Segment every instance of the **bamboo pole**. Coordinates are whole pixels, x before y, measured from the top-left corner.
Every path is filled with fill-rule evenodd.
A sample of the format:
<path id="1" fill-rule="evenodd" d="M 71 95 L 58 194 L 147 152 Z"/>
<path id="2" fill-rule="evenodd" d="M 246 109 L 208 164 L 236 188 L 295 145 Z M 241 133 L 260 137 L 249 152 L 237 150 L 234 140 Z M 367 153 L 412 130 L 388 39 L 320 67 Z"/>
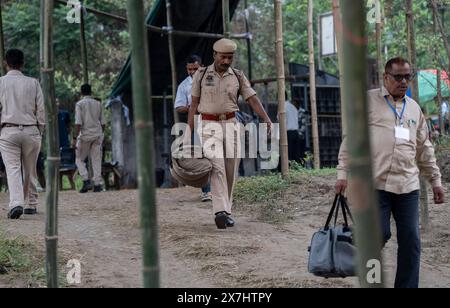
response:
<path id="1" fill-rule="evenodd" d="M 172 8 L 170 0 L 166 0 L 166 9 L 167 21 L 168 39 L 169 53 L 171 69 L 172 87 L 172 97 L 176 97 L 177 85 L 177 79 L 176 62 L 173 31 L 172 20 Z M 174 123 L 179 123 L 179 116 L 177 111 L 173 108 L 172 108 L 174 116 Z M 175 99 L 173 99 L 173 104 L 175 104 Z"/>
<path id="2" fill-rule="evenodd" d="M 83 5 L 83 1 L 81 1 L 82 7 L 80 11 L 80 38 L 81 54 L 82 62 L 83 80 L 84 84 L 89 84 L 88 65 L 87 46 L 86 42 L 85 29 L 84 10 Z"/>
<path id="3" fill-rule="evenodd" d="M 376 59 L 377 63 L 378 79 L 380 90 L 380 92 L 384 84 L 383 76 L 384 68 L 382 57 L 382 26 L 381 9 L 381 5 L 380 0 L 375 0 L 376 12 L 376 45 L 377 55 Z"/>
<path id="4" fill-rule="evenodd" d="M 139 196 L 141 212 L 142 241 L 143 245 L 143 263 L 144 286 L 148 288 L 159 288 L 159 267 L 158 236 L 155 189 L 154 154 L 153 115 L 152 110 L 150 64 L 147 31 L 145 27 L 144 10 L 143 0 L 127 0 L 127 9 L 128 13 L 132 52 L 132 84 L 137 150 L 139 181 Z"/>
<path id="5" fill-rule="evenodd" d="M 288 151 L 286 114 L 285 99 L 286 101 L 285 92 L 285 80 L 284 57 L 283 39 L 282 14 L 282 0 L 274 0 L 275 20 L 276 44 L 276 62 L 278 78 L 278 110 L 280 126 L 280 145 L 281 167 L 282 176 L 285 180 L 288 176 L 289 170 Z"/>
<path id="6" fill-rule="evenodd" d="M 318 118 L 317 108 L 316 93 L 316 79 L 315 60 L 314 41 L 313 18 L 314 5 L 312 0 L 308 0 L 308 40 L 309 56 L 310 90 L 310 94 L 312 125 L 313 147 L 314 169 L 320 169 L 321 164 L 320 159 L 320 146 L 319 141 Z"/>
<path id="7" fill-rule="evenodd" d="M 339 0 L 333 0 L 333 14 L 334 24 L 336 35 L 337 50 L 338 54 L 339 72 L 340 91 L 341 113 L 341 118 L 342 134 L 345 135 L 346 129 L 346 119 L 344 103 L 343 98 L 344 85 L 343 66 L 342 29 L 342 17 L 341 13 Z"/>
<path id="8" fill-rule="evenodd" d="M 6 74 L 6 72 L 3 62 L 5 59 L 5 47 L 4 34 L 3 27 L 2 8 L 2 1 L 0 0 L 0 72 L 2 76 Z"/>
<path id="9" fill-rule="evenodd" d="M 367 40 L 365 33 L 366 14 L 363 1 L 341 0 L 341 7 L 343 24 L 344 80 L 344 99 L 347 117 L 348 132 L 347 137 L 349 156 L 349 191 L 352 197 L 352 205 L 356 222 L 356 232 L 355 236 L 358 253 L 360 283 L 362 287 L 372 288 L 383 287 L 383 272 L 381 267 L 379 274 L 380 281 L 371 281 L 367 279 L 371 273 L 370 262 L 376 260 L 381 266 L 381 253 L 382 243 L 379 217 L 375 191 L 371 161 L 371 151 L 368 121 L 367 88 L 366 80 L 367 68 L 366 57 L 367 53 Z"/>
<path id="10" fill-rule="evenodd" d="M 42 29 L 43 33 L 43 41 L 42 45 L 43 53 L 43 65 L 41 70 L 41 74 L 46 112 L 47 134 L 47 162 L 46 205 L 46 268 L 47 286 L 50 288 L 58 288 L 58 268 L 57 257 L 58 235 L 58 210 L 57 206 L 58 202 L 59 182 L 59 169 L 60 159 L 57 114 L 57 109 L 55 101 L 54 83 L 53 42 L 53 19 L 54 1 L 42 1 L 44 5 L 44 13 Z"/>
<path id="11" fill-rule="evenodd" d="M 222 4 L 223 22 L 223 33 L 225 38 L 230 38 L 230 17 L 229 4 L 229 0 L 222 0 Z"/>
<path id="12" fill-rule="evenodd" d="M 438 109 L 439 124 L 440 130 L 440 134 L 443 135 L 445 134 L 445 128 L 444 117 L 442 113 L 442 106 L 443 102 L 442 95 L 442 73 L 440 69 L 438 69 L 437 72 L 437 92 L 436 101 Z"/>

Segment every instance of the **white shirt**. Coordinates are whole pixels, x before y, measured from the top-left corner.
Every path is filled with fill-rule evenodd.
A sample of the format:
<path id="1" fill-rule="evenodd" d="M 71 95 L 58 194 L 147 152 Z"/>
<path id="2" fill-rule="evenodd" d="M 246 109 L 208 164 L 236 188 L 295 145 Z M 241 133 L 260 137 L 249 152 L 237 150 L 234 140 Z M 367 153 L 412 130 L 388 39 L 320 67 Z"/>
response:
<path id="1" fill-rule="evenodd" d="M 285 107 L 286 111 L 286 120 L 287 130 L 290 131 L 298 131 L 299 129 L 299 111 L 290 101 L 286 101 Z"/>
<path id="2" fill-rule="evenodd" d="M 191 94 L 193 79 L 191 76 L 188 76 L 179 86 L 177 91 L 176 98 L 174 106 L 175 109 L 182 107 L 187 107 L 191 105 L 192 101 L 192 96 Z"/>

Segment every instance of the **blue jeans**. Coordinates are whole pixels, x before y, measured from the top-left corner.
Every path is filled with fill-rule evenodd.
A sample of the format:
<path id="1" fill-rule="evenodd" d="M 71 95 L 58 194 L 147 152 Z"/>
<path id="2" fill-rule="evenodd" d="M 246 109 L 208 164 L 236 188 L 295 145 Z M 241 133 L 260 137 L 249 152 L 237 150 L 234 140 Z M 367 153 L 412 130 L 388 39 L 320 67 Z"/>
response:
<path id="1" fill-rule="evenodd" d="M 210 183 L 206 185 L 207 186 L 202 187 L 202 193 L 210 193 L 211 191 L 211 187 Z"/>
<path id="2" fill-rule="evenodd" d="M 395 288 L 419 288 L 419 282 L 421 246 L 419 227 L 419 198 L 420 192 L 416 191 L 406 194 L 396 194 L 384 191 L 378 191 L 382 220 L 382 225 L 384 240 L 386 244 L 391 237 L 391 212 L 396 223 L 397 231 L 398 250 L 397 261 L 397 270 L 395 284 Z"/>

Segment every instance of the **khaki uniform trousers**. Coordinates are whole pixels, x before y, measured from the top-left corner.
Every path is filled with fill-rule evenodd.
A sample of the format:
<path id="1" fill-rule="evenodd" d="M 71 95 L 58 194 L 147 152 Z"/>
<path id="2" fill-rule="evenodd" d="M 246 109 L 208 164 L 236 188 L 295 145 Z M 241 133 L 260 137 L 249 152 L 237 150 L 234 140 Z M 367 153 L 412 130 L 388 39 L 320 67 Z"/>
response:
<path id="1" fill-rule="evenodd" d="M 211 184 L 212 201 L 214 214 L 221 212 L 225 212 L 231 215 L 232 211 L 233 193 L 235 182 L 237 178 L 240 159 L 237 156 L 240 151 L 240 141 L 239 137 L 240 130 L 235 118 L 225 121 L 202 121 L 202 139 L 204 154 L 212 163 Z M 237 124 L 231 126 L 226 124 Z"/>
<path id="2" fill-rule="evenodd" d="M 94 185 L 101 185 L 102 177 L 101 179 L 102 165 L 102 151 L 103 135 L 94 139 L 90 139 L 86 140 L 78 138 L 76 151 L 76 163 L 78 170 L 84 181 L 89 181 L 89 173 L 86 167 L 85 161 L 88 155 L 92 164 L 93 174 L 93 179 Z"/>
<path id="3" fill-rule="evenodd" d="M 6 169 L 8 184 L 10 195 L 10 209 L 20 206 L 26 208 L 36 209 L 38 205 L 38 195 L 36 187 L 37 177 L 36 165 L 41 146 L 42 138 L 41 134 L 37 126 L 5 127 L 1 129 L 0 138 L 0 149 Z"/>

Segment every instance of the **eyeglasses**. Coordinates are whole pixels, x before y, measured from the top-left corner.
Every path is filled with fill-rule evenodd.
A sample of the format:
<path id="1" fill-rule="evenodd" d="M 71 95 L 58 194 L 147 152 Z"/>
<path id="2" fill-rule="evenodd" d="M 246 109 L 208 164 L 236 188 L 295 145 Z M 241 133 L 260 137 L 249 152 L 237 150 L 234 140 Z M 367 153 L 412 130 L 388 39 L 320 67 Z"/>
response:
<path id="1" fill-rule="evenodd" d="M 399 74 L 395 74 L 387 73 L 391 76 L 398 82 L 402 82 L 404 79 L 409 82 L 415 79 L 415 74 L 409 74 L 403 75 Z"/>

